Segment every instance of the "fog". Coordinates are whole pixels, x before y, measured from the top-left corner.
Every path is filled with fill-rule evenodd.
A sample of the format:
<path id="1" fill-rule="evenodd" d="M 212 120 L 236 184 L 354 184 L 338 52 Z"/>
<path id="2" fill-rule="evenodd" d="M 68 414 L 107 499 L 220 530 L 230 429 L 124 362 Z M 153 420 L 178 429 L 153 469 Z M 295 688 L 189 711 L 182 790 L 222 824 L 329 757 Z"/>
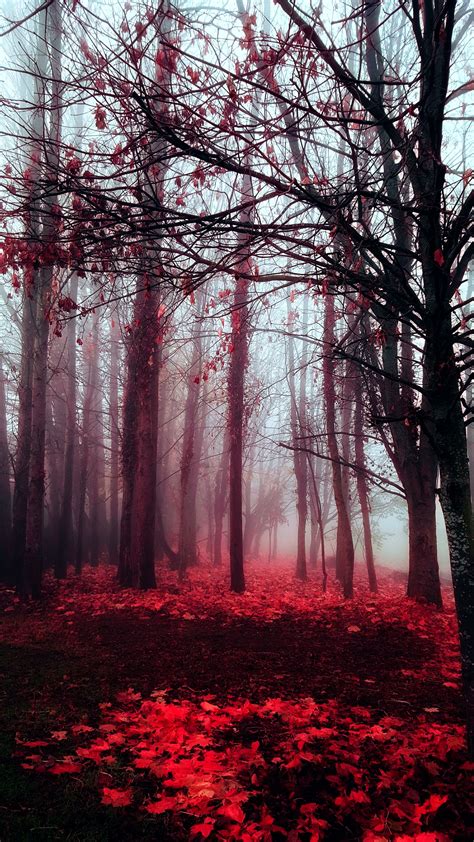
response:
<path id="1" fill-rule="evenodd" d="M 408 573 L 408 594 L 440 604 L 438 565 L 445 577 L 449 568 L 448 538 L 438 500 L 448 506 L 449 470 L 457 459 L 467 488 L 472 387 L 468 322 L 473 300 L 463 202 L 472 177 L 467 158 L 472 126 L 466 118 L 468 84 L 461 48 L 466 30 L 461 9 L 461 34 L 455 43 L 443 136 L 435 138 L 443 155 L 443 217 L 432 231 L 415 170 L 418 155 L 437 156 L 419 146 L 421 81 L 416 71 L 417 49 L 403 5 L 361 10 L 322 4 L 314 13 L 336 56 L 331 61 L 309 25 L 310 9 L 290 10 L 285 1 L 248 8 L 229 1 L 218 11 L 192 3 L 162 4 L 151 10 L 132 4 L 56 4 L 24 13 L 15 3 L 3 3 L 2 198 L 2 412 L 4 576 L 27 597 L 40 590 L 43 571 L 61 578 L 88 565 L 113 564 L 121 584 L 155 588 L 157 566 L 170 566 L 184 576 L 196 564 L 229 565 L 232 590 L 244 590 L 246 560 L 288 561 L 301 579 L 335 559 L 336 576 L 348 598 L 352 595 L 353 562 L 363 565 L 374 590 L 378 564 Z M 440 375 L 454 357 L 436 358 L 440 313 L 450 312 L 446 327 L 458 370 L 440 386 Z M 365 26 L 377 33 L 370 44 L 360 35 Z"/>

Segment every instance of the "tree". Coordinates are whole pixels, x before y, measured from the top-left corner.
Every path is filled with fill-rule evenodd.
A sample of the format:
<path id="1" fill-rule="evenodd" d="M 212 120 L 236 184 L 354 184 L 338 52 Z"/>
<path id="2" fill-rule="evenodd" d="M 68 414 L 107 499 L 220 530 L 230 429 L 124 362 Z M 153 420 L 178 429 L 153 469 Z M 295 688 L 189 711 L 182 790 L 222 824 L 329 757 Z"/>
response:
<path id="1" fill-rule="evenodd" d="M 8 443 L 6 401 L 5 387 L 6 381 L 1 361 L 0 363 L 0 548 L 0 581 L 11 583 L 12 578 L 11 561 L 11 503 L 10 480 L 10 457 Z"/>

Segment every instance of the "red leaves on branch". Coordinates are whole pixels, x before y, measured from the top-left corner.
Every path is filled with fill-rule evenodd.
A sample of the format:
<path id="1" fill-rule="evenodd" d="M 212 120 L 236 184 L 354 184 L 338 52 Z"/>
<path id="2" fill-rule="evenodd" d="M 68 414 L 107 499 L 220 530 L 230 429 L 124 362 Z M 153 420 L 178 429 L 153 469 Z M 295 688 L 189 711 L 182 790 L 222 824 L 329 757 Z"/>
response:
<path id="1" fill-rule="evenodd" d="M 106 114 L 105 110 L 101 106 L 97 106 L 95 110 L 95 120 L 97 129 L 101 130 L 106 128 Z"/>

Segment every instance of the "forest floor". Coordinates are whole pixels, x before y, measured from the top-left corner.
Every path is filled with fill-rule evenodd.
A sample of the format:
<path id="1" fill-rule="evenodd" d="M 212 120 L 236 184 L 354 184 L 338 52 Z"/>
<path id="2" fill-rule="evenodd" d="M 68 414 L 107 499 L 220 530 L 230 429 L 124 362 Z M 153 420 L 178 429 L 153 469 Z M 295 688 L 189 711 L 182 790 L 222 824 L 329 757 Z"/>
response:
<path id="1" fill-rule="evenodd" d="M 161 571 L 158 591 L 142 593 L 117 589 L 112 567 L 89 570 L 58 585 L 48 578 L 42 602 L 21 606 L 9 590 L 0 591 L 0 745 L 0 842 L 27 840 L 239 840 L 245 842 L 377 840 L 448 842 L 474 839 L 472 775 L 474 764 L 467 762 L 463 731 L 456 627 L 451 591 L 445 588 L 443 612 L 406 600 L 403 585 L 383 572 L 379 596 L 369 595 L 361 576 L 355 600 L 345 604 L 333 584 L 323 596 L 318 574 L 304 584 L 295 582 L 290 568 L 268 569 L 264 564 L 250 568 L 246 595 L 229 594 L 225 574 L 205 567 L 193 571 L 186 583 L 180 585 L 173 574 Z"/>

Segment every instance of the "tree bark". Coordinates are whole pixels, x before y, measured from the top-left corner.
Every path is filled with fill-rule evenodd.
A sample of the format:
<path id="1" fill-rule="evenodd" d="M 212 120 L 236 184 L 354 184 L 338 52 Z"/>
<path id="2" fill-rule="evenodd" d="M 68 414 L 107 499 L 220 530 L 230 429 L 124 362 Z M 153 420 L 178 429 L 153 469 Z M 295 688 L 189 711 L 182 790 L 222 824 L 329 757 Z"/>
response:
<path id="1" fill-rule="evenodd" d="M 218 471 L 216 472 L 214 495 L 214 519 L 215 527 L 214 532 L 213 555 L 213 565 L 219 568 L 222 564 L 222 541 L 223 525 L 227 504 L 227 499 L 226 490 L 228 485 L 229 445 L 229 438 L 227 430 L 223 437 L 222 452 Z"/>
<path id="2" fill-rule="evenodd" d="M 180 576 L 184 576 L 188 567 L 196 565 L 197 559 L 196 530 L 196 480 L 194 466 L 195 461 L 198 455 L 195 451 L 198 424 L 197 423 L 201 380 L 200 376 L 202 348 L 200 319 L 196 319 L 193 326 L 192 347 L 192 356 L 188 381 L 188 387 L 184 415 L 183 446 L 181 460 L 180 480 L 181 492 L 179 541 L 179 568 Z"/>
<path id="3" fill-rule="evenodd" d="M 289 335 L 288 342 L 288 373 L 290 392 L 290 421 L 293 452 L 294 471 L 296 480 L 297 514 L 298 518 L 297 527 L 297 544 L 296 577 L 304 582 L 307 577 L 306 552 L 307 489 L 307 460 L 306 455 L 301 448 L 305 446 L 302 437 L 305 426 L 305 390 L 306 366 L 302 360 L 300 372 L 300 387 L 298 399 L 296 394 L 295 377 L 295 364 L 293 339 Z"/>
<path id="4" fill-rule="evenodd" d="M 31 439 L 25 547 L 25 582 L 28 593 L 34 598 L 39 598 L 41 590 L 42 571 L 45 474 L 45 427 L 50 297 L 53 277 L 53 265 L 47 265 L 38 271 L 36 279 L 38 304 L 35 346 L 33 360 Z M 49 45 L 51 76 L 51 114 L 48 132 L 48 157 L 46 177 L 52 186 L 42 205 L 42 238 L 44 243 L 54 246 L 58 237 L 57 202 L 56 188 L 60 150 L 62 106 L 61 95 L 61 10 L 57 0 L 53 0 L 46 12 L 43 37 L 45 45 Z"/>
<path id="5" fill-rule="evenodd" d="M 66 442 L 64 456 L 63 487 L 61 506 L 59 521 L 55 562 L 55 576 L 60 579 L 66 577 L 69 556 L 72 552 L 73 538 L 73 515 L 72 517 L 74 478 L 75 450 L 77 433 L 76 412 L 77 395 L 76 382 L 76 318 L 69 318 L 66 329 L 67 351 L 66 392 L 67 410 L 67 419 Z M 78 288 L 78 276 L 74 273 L 71 279 L 69 293 L 72 300 L 76 303 Z"/>
<path id="6" fill-rule="evenodd" d="M 109 516 L 109 536 L 108 551 L 109 563 L 118 564 L 119 495 L 119 413 L 118 390 L 119 351 L 118 332 L 116 325 L 112 323 L 110 331 L 110 344 L 109 407 L 110 441 L 111 450 L 110 455 L 110 493 Z"/>
<path id="7" fill-rule="evenodd" d="M 351 598 L 353 594 L 354 549 L 351 526 L 346 504 L 337 438 L 335 418 L 336 396 L 333 371 L 334 363 L 329 351 L 325 351 L 323 359 L 323 372 L 327 435 L 329 452 L 332 464 L 332 470 L 334 497 L 337 511 L 337 545 L 336 556 L 341 559 L 340 565 L 343 571 L 342 578 L 343 593 L 346 598 Z M 327 349 L 332 348 L 334 343 L 335 309 L 334 298 L 330 293 L 326 298 L 324 325 L 324 339 Z"/>
<path id="8" fill-rule="evenodd" d="M 232 314 L 231 352 L 228 379 L 229 430 L 230 456 L 229 487 L 229 538 L 231 590 L 241 593 L 245 591 L 243 533 L 242 477 L 244 432 L 245 418 L 245 375 L 248 363 L 249 330 L 248 325 L 248 294 L 249 282 L 247 277 L 251 271 L 248 236 L 244 233 L 239 236 L 235 287 Z M 244 175 L 241 194 L 248 201 L 254 198 L 250 176 Z M 246 208 L 241 214 L 241 222 L 247 224 L 252 221 L 254 212 L 252 203 L 251 209 Z"/>
<path id="9" fill-rule="evenodd" d="M 10 480 L 10 459 L 8 441 L 5 384 L 6 380 L 4 374 L 3 367 L 0 361 L 0 581 L 12 584 L 11 553 L 11 503 Z"/>
<path id="10" fill-rule="evenodd" d="M 79 466 L 77 512 L 77 535 L 75 559 L 75 570 L 76 574 L 81 574 L 84 562 L 85 507 L 86 501 L 87 482 L 89 466 L 91 423 L 92 390 L 91 379 L 91 360 L 87 361 L 87 374 L 84 399 L 82 419 L 82 432 L 79 450 Z"/>
<path id="11" fill-rule="evenodd" d="M 363 526 L 365 556 L 370 590 L 373 594 L 377 592 L 377 579 L 374 561 L 370 515 L 370 499 L 367 478 L 364 472 L 366 467 L 364 440 L 364 419 L 362 395 L 363 391 L 363 379 L 359 375 L 355 397 L 354 424 L 355 454 L 355 460 L 358 468 L 357 477 L 357 489 Z"/>
<path id="12" fill-rule="evenodd" d="M 131 336 L 127 356 L 127 372 L 124 396 L 122 451 L 123 496 L 120 541 L 119 579 L 122 585 L 129 587 L 152 588 L 156 587 L 154 563 L 154 536 L 156 509 L 156 464 L 157 440 L 158 380 L 162 346 L 157 342 L 160 333 L 159 318 L 160 299 L 157 290 L 143 289 L 143 279 L 140 278 L 135 299 L 133 324 L 135 328 Z"/>

